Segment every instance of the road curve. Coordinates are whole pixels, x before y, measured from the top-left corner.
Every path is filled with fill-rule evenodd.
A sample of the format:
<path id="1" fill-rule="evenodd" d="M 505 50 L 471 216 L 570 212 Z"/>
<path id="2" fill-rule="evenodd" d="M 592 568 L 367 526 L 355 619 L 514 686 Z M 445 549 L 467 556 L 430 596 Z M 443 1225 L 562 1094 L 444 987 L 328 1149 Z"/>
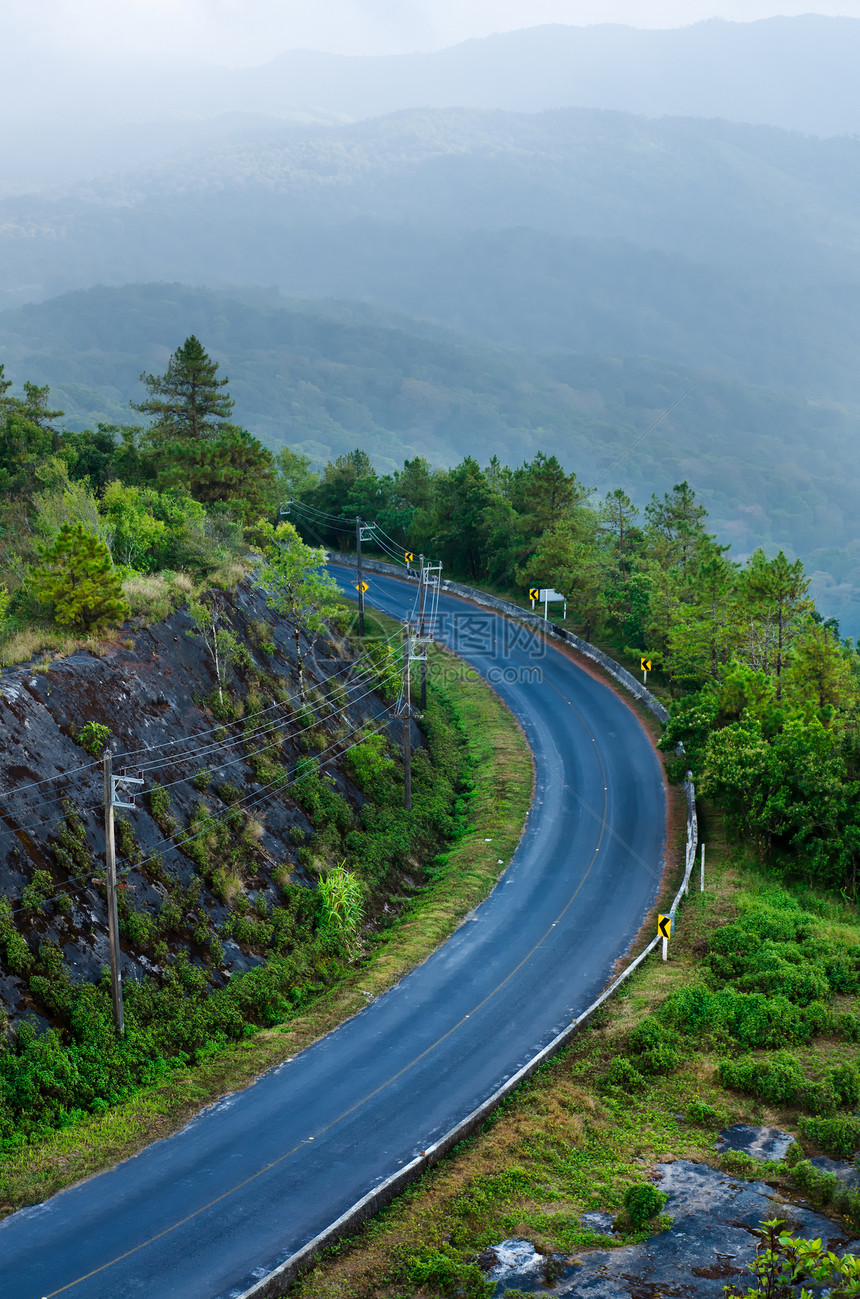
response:
<path id="1" fill-rule="evenodd" d="M 435 954 L 360 1014 L 249 1088 L 212 1106 L 181 1131 L 108 1172 L 0 1222 L 0 1299 L 41 1299 L 62 1294 L 74 1299 L 223 1299 L 240 1294 L 482 1102 L 594 999 L 655 901 L 665 846 L 665 792 L 658 760 L 638 719 L 617 695 L 558 651 L 511 622 L 454 597 L 441 596 L 442 638 L 490 681 L 523 725 L 536 761 L 536 795 L 522 840 L 498 887 Z M 368 601 L 400 618 L 411 608 L 414 587 L 373 575 Z M 350 595 L 355 573 L 333 570 Z"/>

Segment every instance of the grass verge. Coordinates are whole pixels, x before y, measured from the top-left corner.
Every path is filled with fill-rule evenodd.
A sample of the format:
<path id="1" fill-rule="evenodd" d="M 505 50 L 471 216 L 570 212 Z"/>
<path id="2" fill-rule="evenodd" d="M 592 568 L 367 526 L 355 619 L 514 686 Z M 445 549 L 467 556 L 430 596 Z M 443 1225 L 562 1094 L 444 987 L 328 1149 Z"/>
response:
<path id="1" fill-rule="evenodd" d="M 429 671 L 441 681 L 437 688 L 457 713 L 467 740 L 473 788 L 466 831 L 443 858 L 438 859 L 430 880 L 395 924 L 386 930 L 371 959 L 322 996 L 308 1011 L 273 1029 L 256 1032 L 240 1044 L 223 1049 L 192 1068 L 177 1069 L 166 1082 L 140 1092 L 117 1107 L 0 1157 L 0 1215 L 42 1200 L 58 1190 L 106 1168 L 177 1130 L 206 1104 L 252 1083 L 262 1072 L 287 1059 L 355 1013 L 429 955 L 490 890 L 516 848 L 531 799 L 533 776 L 530 751 L 517 723 L 495 693 L 473 672 L 447 651 L 433 649 Z"/>
<path id="2" fill-rule="evenodd" d="M 810 1133 L 809 1113 L 825 1111 L 831 1130 L 850 1120 L 854 1086 L 860 1085 L 852 1023 L 857 1024 L 860 929 L 856 910 L 824 896 L 779 887 L 740 851 L 725 843 L 719 822 L 708 831 L 708 873 L 705 894 L 692 893 L 681 912 L 666 965 L 655 954 L 580 1036 L 497 1110 L 480 1134 L 466 1141 L 356 1235 L 332 1248 L 289 1292 L 291 1299 L 398 1299 L 458 1294 L 476 1298 L 490 1293 L 476 1259 L 481 1251 L 512 1236 L 527 1238 L 548 1257 L 627 1243 L 643 1237 L 629 1232 L 605 1238 L 582 1224 L 584 1212 L 619 1213 L 628 1187 L 646 1182 L 656 1163 L 684 1158 L 724 1167 L 736 1176 L 770 1177 L 778 1196 L 811 1198 L 818 1208 L 845 1215 L 849 1232 L 860 1230 L 860 1194 L 852 1199 L 814 1171 L 801 1156 L 822 1153 Z M 778 1126 L 800 1138 L 792 1166 L 763 1166 L 738 1155 L 717 1156 L 714 1142 L 720 1129 L 735 1122 Z M 794 926 L 794 938 L 779 937 L 778 948 L 791 955 L 799 984 L 830 969 L 830 988 L 818 987 L 817 1010 L 802 990 L 786 1011 L 781 992 L 761 992 L 774 970 L 769 951 L 775 932 Z M 804 1079 L 790 1100 L 759 1086 L 776 1059 L 791 1055 Z M 757 1063 L 751 1078 L 758 1095 L 724 1086 L 720 1069 L 744 1052 Z M 691 1007 L 701 988 L 745 1010 L 746 1020 L 715 1010 L 694 1020 Z M 841 1078 L 845 1096 L 826 1098 L 827 1079 Z M 804 1013 L 815 1021 L 808 1036 L 800 1025 Z M 750 939 L 741 970 L 735 954 Z M 798 1026 L 793 1038 L 787 1024 L 793 1016 Z"/>

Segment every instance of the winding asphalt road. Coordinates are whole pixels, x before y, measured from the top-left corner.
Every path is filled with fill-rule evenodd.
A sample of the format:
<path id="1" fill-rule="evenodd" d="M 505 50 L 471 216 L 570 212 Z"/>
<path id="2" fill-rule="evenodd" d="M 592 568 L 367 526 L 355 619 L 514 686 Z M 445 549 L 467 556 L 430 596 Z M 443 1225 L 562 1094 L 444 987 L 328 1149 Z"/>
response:
<path id="1" fill-rule="evenodd" d="M 636 716 L 617 695 L 559 652 L 513 624 L 454 597 L 441 596 L 442 638 L 490 681 L 523 725 L 536 760 L 536 796 L 522 840 L 497 889 L 432 957 L 353 1019 L 246 1090 L 211 1107 L 183 1130 L 118 1167 L 0 1223 L 0 1298 L 39 1299 L 64 1294 L 73 1299 L 219 1299 L 240 1294 L 483 1101 L 597 996 L 655 900 L 664 855 L 666 798 L 658 761 Z M 411 607 L 414 589 L 396 580 L 373 576 L 368 601 L 401 619 Z M 351 595 L 354 574 L 342 569 L 337 576 Z"/>

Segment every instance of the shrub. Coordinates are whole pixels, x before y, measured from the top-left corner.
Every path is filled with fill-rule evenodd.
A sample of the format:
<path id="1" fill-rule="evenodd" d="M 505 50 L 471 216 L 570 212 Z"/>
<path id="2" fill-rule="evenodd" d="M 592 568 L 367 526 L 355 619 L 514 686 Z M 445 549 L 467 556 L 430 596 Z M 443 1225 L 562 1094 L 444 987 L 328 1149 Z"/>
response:
<path id="1" fill-rule="evenodd" d="M 363 915 L 363 886 L 356 876 L 341 867 L 337 867 L 321 878 L 318 887 L 318 895 L 320 899 L 323 928 L 333 931 L 343 940 L 350 942 L 358 931 Z"/>
<path id="2" fill-rule="evenodd" d="M 22 903 L 24 907 L 36 911 L 41 910 L 43 904 L 54 890 L 53 880 L 49 872 L 38 868 L 34 873 L 30 883 L 23 888 Z"/>
<path id="3" fill-rule="evenodd" d="M 799 1064 L 788 1052 L 780 1051 L 766 1058 L 748 1057 L 737 1060 L 722 1060 L 718 1067 L 718 1074 L 723 1086 L 755 1096 L 771 1104 L 795 1104 L 805 1088 L 805 1079 Z"/>
<path id="4" fill-rule="evenodd" d="M 83 725 L 76 738 L 76 742 L 94 757 L 98 759 L 102 754 L 106 743 L 112 732 L 109 726 L 91 721 Z"/>
<path id="5" fill-rule="evenodd" d="M 613 1061 L 606 1076 L 606 1080 L 611 1086 L 628 1091 L 640 1091 L 646 1086 L 646 1080 L 632 1062 L 623 1056 L 617 1056 Z"/>
<path id="6" fill-rule="evenodd" d="M 800 1118 L 799 1127 L 802 1135 L 812 1141 L 829 1156 L 835 1159 L 846 1159 L 852 1157 L 860 1147 L 860 1119 L 853 1117 L 837 1116 L 835 1117 L 824 1117 Z"/>
<path id="7" fill-rule="evenodd" d="M 660 1213 L 669 1197 L 650 1183 L 640 1183 L 628 1187 L 624 1193 L 623 1210 L 616 1220 L 620 1228 L 635 1232 L 641 1230 Z"/>

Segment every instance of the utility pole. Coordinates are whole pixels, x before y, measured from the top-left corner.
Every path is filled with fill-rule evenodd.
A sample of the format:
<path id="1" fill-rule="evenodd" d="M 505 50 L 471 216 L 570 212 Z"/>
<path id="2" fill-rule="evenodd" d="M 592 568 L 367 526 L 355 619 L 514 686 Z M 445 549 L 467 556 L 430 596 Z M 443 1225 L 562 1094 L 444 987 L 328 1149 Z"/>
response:
<path id="1" fill-rule="evenodd" d="M 420 708 L 422 713 L 426 712 L 427 702 L 427 654 L 425 636 L 425 598 L 426 594 L 425 581 L 425 565 L 423 552 L 419 557 L 419 580 L 420 584 L 419 599 L 419 637 L 422 647 L 422 656 L 420 662 Z"/>
<path id="2" fill-rule="evenodd" d="M 114 822 L 114 811 L 115 807 L 134 808 L 136 803 L 119 801 L 117 794 L 119 785 L 143 785 L 143 777 L 136 778 L 126 776 L 114 777 L 112 773 L 112 755 L 108 749 L 103 757 L 105 807 L 106 878 L 112 997 L 116 1035 L 123 1036 L 125 1031 L 122 986 L 121 955 L 119 937 Z"/>
<path id="3" fill-rule="evenodd" d="M 364 617 L 364 597 L 362 565 L 362 530 L 361 519 L 357 515 L 356 520 L 357 571 L 358 577 L 359 635 L 363 637 L 365 632 Z"/>
<path id="4" fill-rule="evenodd" d="M 403 682 L 402 691 L 403 705 L 400 713 L 404 726 L 404 759 L 405 809 L 411 812 L 412 806 L 411 753 L 411 692 L 410 669 L 411 643 L 410 630 L 408 622 L 403 623 Z"/>

